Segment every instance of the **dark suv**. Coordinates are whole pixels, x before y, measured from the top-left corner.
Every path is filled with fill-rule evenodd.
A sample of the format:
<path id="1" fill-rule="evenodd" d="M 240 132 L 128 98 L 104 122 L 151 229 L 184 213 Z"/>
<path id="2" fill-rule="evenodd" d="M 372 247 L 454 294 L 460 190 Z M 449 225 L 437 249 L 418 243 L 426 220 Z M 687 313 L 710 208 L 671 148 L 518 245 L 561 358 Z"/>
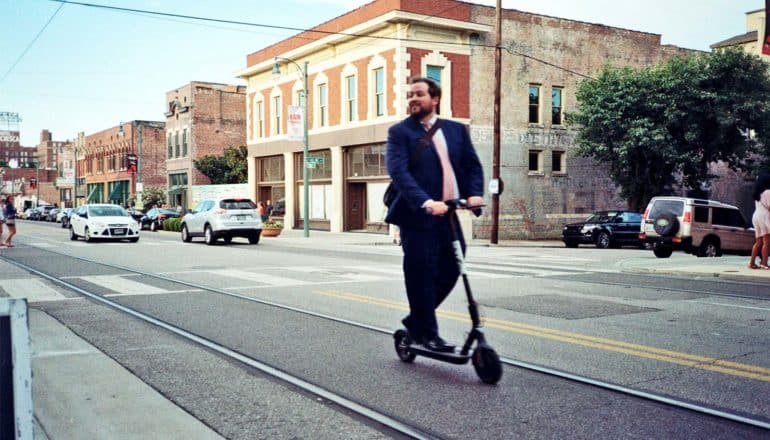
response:
<path id="1" fill-rule="evenodd" d="M 563 227 L 563 240 L 566 246 L 573 248 L 581 244 L 595 244 L 597 248 L 605 249 L 611 247 L 617 247 L 624 245 L 642 246 L 638 232 L 641 224 L 642 216 L 638 213 L 630 211 L 614 210 L 616 211 L 599 211 L 594 213 L 583 222 L 568 224 Z"/>

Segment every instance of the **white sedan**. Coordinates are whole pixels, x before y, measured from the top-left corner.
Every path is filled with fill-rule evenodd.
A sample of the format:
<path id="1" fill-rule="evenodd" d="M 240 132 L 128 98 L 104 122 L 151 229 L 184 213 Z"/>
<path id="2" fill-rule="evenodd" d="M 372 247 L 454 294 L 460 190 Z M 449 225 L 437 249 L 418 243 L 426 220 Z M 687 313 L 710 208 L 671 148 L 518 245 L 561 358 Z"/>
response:
<path id="1" fill-rule="evenodd" d="M 136 243 L 139 239 L 139 225 L 122 207 L 112 204 L 92 204 L 79 207 L 71 217 L 70 240 L 76 240 L 82 236 L 87 243 L 96 239 L 127 240 Z"/>

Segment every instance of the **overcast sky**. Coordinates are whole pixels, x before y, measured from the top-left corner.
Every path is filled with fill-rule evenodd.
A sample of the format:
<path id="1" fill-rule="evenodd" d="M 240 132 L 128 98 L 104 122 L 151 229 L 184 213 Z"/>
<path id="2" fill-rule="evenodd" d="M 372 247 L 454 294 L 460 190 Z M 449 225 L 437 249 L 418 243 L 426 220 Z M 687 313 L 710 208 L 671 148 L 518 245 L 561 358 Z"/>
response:
<path id="1" fill-rule="evenodd" d="M 295 33 L 266 28 L 195 22 L 187 19 L 163 18 L 67 4 L 46 0 L 0 0 L 0 15 L 5 23 L 0 28 L 0 112 L 18 112 L 22 119 L 20 130 L 22 146 L 35 146 L 39 141 L 40 130 L 52 130 L 54 140 L 72 140 L 80 130 L 90 134 L 134 119 L 164 121 L 165 93 L 194 80 L 242 84 L 233 74 L 245 67 L 246 55 Z M 765 7 L 763 0 L 503 0 L 502 7 L 660 34 L 663 43 L 708 51 L 710 44 L 745 32 L 745 12 Z M 357 0 L 218 0 L 83 0 L 89 3 L 307 29 L 369 2 Z M 474 2 L 493 5 L 495 1 L 478 0 Z"/>

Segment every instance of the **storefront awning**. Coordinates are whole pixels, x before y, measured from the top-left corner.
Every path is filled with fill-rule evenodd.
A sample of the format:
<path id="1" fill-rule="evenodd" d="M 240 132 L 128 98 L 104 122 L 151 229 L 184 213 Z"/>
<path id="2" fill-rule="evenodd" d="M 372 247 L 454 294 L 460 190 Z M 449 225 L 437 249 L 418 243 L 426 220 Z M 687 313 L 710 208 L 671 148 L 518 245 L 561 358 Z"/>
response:
<path id="1" fill-rule="evenodd" d="M 122 190 L 124 183 L 125 182 L 121 181 L 115 184 L 110 192 L 108 199 L 108 201 L 112 202 L 113 201 L 123 201 L 123 190 Z"/>
<path id="2" fill-rule="evenodd" d="M 96 197 L 99 186 L 94 186 L 89 193 L 87 199 L 86 199 L 89 203 L 93 201 Z"/>

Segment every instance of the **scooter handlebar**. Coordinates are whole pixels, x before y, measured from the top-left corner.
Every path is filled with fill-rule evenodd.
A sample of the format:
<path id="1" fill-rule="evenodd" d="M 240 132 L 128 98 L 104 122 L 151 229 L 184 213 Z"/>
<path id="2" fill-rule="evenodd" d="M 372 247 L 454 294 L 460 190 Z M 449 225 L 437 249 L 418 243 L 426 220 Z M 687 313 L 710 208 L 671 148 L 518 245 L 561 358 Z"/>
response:
<path id="1" fill-rule="evenodd" d="M 466 209 L 475 211 L 480 209 L 486 206 L 485 204 L 469 205 L 466 199 L 461 199 L 457 198 L 459 199 L 454 199 L 443 202 L 448 206 L 449 210 Z"/>

